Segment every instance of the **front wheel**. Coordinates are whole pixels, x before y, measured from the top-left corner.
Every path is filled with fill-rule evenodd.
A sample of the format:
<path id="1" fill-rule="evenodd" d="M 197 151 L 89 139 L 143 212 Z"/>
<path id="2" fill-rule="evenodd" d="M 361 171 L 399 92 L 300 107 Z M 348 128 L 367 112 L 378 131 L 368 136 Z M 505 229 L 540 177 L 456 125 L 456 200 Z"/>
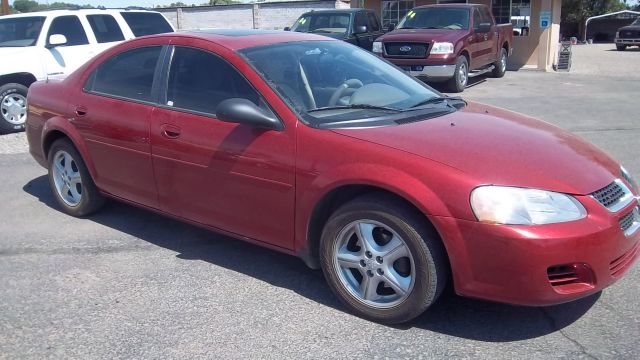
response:
<path id="1" fill-rule="evenodd" d="M 499 56 L 497 60 L 493 64 L 494 68 L 492 72 L 492 76 L 496 78 L 500 78 L 504 76 L 506 72 L 507 64 L 507 60 L 508 58 L 506 49 L 502 48 L 499 54 Z"/>
<path id="2" fill-rule="evenodd" d="M 456 61 L 455 71 L 453 77 L 447 81 L 446 85 L 447 89 L 451 92 L 458 93 L 464 91 L 468 81 L 468 77 L 469 67 L 467 59 L 463 56 L 459 56 Z"/>
<path id="3" fill-rule="evenodd" d="M 27 113 L 27 96 L 28 88 L 23 85 L 15 83 L 11 83 L 0 86 L 0 133 L 9 133 L 11 132 L 24 131 Z"/>
<path id="4" fill-rule="evenodd" d="M 619 51 L 624 51 L 626 50 L 626 46 L 624 45 L 616 45 L 616 50 Z"/>
<path id="5" fill-rule="evenodd" d="M 444 288 L 448 274 L 445 251 L 435 232 L 425 224 L 426 220 L 399 200 L 383 195 L 368 195 L 356 199 L 339 208 L 329 219 L 322 233 L 320 255 L 322 269 L 330 287 L 336 296 L 355 314 L 381 323 L 394 324 L 408 321 L 419 315 L 435 302 Z"/>
<path id="6" fill-rule="evenodd" d="M 90 175 L 82 158 L 72 143 L 66 139 L 59 139 L 54 142 L 51 147 L 48 154 L 48 173 L 50 186 L 56 200 L 66 213 L 73 216 L 83 216 L 88 215 L 98 210 L 104 204 L 104 199 L 95 185 Z"/>

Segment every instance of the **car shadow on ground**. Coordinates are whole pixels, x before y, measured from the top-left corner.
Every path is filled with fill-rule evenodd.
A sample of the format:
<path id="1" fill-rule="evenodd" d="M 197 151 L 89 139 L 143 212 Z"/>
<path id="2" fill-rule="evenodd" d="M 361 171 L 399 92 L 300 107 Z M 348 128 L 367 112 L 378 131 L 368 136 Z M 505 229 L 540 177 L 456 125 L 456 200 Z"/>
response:
<path id="1" fill-rule="evenodd" d="M 332 294 L 326 284 L 321 271 L 310 270 L 300 259 L 218 234 L 132 206 L 110 200 L 102 210 L 86 219 L 178 253 L 177 257 L 186 261 L 199 260 L 259 279 L 272 285 L 292 290 L 298 294 L 323 305 L 344 311 L 345 309 Z M 590 309 L 599 297 L 599 293 L 572 303 L 544 308 L 518 307 L 459 297 L 447 291 L 436 304 L 421 316 L 409 323 L 392 328 L 403 330 L 418 328 L 458 337 L 489 342 L 502 342 L 529 339 L 545 335 L 560 330 L 577 320 Z M 41 176 L 28 182 L 22 189 L 56 211 L 60 210 L 49 188 L 46 176 Z"/>
<path id="2" fill-rule="evenodd" d="M 640 47 L 627 47 L 623 52 L 627 51 L 630 52 L 640 52 Z M 618 52 L 619 50 L 615 49 L 617 48 L 613 48 L 611 49 L 607 49 L 606 51 Z"/>
<path id="3" fill-rule="evenodd" d="M 453 93 L 448 90 L 445 83 L 437 82 L 439 83 L 431 83 L 427 82 L 425 83 L 440 92 L 448 94 L 451 96 L 464 96 L 464 92 L 460 93 Z M 465 89 L 467 89 L 479 85 L 483 83 L 487 82 L 487 75 L 480 75 L 468 79 L 467 87 L 466 85 Z"/>

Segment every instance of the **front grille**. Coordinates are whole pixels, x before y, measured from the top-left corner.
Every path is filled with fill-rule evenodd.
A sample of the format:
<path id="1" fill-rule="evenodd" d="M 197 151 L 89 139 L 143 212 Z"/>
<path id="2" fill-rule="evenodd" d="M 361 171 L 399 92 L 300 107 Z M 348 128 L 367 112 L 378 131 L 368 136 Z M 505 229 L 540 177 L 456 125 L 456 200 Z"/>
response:
<path id="1" fill-rule="evenodd" d="M 640 38 L 640 31 L 634 30 L 624 30 L 619 32 L 619 38 Z"/>
<path id="2" fill-rule="evenodd" d="M 637 242 L 634 247 L 629 250 L 621 256 L 612 261 L 609 266 L 610 272 L 612 276 L 617 277 L 622 275 L 629 267 L 633 262 L 633 260 L 637 257 L 640 250 L 640 242 Z"/>
<path id="3" fill-rule="evenodd" d="M 625 184 L 620 180 L 618 179 L 605 187 L 590 194 L 591 196 L 610 211 L 615 212 L 620 210 L 632 202 L 634 198 L 631 192 Z"/>
<path id="4" fill-rule="evenodd" d="M 640 212 L 637 206 L 632 211 L 620 218 L 619 223 L 620 227 L 625 234 L 625 235 L 629 235 L 636 231 L 635 227 L 640 226 Z"/>
<path id="5" fill-rule="evenodd" d="M 385 48 L 385 52 L 387 56 L 391 57 L 406 58 L 425 58 L 427 54 L 429 47 L 429 43 L 398 42 L 389 42 L 384 44 Z"/>

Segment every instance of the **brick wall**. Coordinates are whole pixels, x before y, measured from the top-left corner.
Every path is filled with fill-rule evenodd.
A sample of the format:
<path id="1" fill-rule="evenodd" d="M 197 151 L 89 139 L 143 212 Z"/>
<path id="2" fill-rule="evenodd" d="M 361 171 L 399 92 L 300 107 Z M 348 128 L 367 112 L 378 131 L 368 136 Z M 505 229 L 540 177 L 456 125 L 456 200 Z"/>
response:
<path id="1" fill-rule="evenodd" d="M 313 10 L 337 8 L 347 8 L 350 6 L 339 0 L 313 0 L 307 1 L 267 2 L 265 3 L 191 7 L 154 9 L 161 12 L 177 29 L 229 28 L 282 29 L 287 26 L 291 26 L 302 13 Z"/>

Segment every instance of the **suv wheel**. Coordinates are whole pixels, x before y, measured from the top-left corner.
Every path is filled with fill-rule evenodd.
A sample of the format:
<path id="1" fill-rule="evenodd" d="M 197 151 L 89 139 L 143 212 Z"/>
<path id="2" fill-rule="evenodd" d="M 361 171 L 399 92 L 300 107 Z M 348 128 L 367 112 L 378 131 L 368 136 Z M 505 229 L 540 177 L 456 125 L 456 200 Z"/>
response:
<path id="1" fill-rule="evenodd" d="M 468 81 L 468 73 L 469 71 L 467 58 L 463 56 L 459 56 L 456 61 L 456 65 L 454 75 L 452 78 L 447 81 L 446 85 L 447 89 L 451 92 L 458 93 L 464 91 Z"/>
<path id="2" fill-rule="evenodd" d="M 28 88 L 20 84 L 14 83 L 9 83 L 0 87 L 0 133 L 9 133 L 11 132 L 24 131 L 27 113 L 27 94 Z"/>

